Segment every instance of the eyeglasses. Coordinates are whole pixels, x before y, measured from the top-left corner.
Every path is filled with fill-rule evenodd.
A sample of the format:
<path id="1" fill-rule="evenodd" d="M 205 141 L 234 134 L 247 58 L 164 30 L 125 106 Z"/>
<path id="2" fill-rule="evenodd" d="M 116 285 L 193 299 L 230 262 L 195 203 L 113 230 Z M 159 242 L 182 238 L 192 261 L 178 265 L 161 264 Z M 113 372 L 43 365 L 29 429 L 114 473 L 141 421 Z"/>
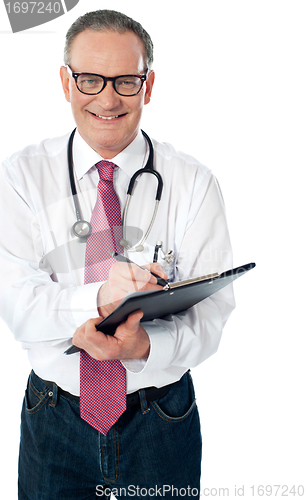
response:
<path id="1" fill-rule="evenodd" d="M 92 73 L 87 73 L 73 72 L 69 66 L 66 66 L 69 73 L 74 79 L 78 89 L 81 93 L 89 95 L 96 95 L 103 91 L 106 86 L 108 81 L 112 82 L 114 90 L 121 96 L 134 96 L 138 94 L 147 78 L 147 72 L 143 75 L 122 75 L 115 77 L 104 77 L 104 76 Z"/>

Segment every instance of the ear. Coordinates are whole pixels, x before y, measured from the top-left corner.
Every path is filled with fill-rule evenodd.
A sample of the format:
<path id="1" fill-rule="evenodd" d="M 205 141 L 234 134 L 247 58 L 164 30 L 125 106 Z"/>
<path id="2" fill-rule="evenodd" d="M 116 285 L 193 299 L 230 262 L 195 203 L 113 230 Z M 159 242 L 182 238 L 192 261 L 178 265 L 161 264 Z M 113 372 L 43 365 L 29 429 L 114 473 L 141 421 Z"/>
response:
<path id="1" fill-rule="evenodd" d="M 70 81 L 68 72 L 66 67 L 65 66 L 61 66 L 60 71 L 60 76 L 66 100 L 69 102 L 70 102 L 70 86 L 69 88 Z"/>
<path id="2" fill-rule="evenodd" d="M 150 101 L 155 78 L 155 74 L 153 70 L 150 70 L 146 82 L 146 90 L 144 98 L 144 104 L 148 104 Z"/>

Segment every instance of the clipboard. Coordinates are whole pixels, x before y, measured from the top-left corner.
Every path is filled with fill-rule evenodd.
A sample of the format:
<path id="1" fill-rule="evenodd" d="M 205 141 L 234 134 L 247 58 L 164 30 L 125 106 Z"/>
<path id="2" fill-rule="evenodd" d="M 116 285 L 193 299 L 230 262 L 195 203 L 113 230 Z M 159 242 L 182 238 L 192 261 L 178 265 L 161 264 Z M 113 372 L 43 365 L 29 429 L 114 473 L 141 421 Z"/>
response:
<path id="1" fill-rule="evenodd" d="M 234 281 L 255 267 L 256 263 L 250 263 L 225 272 L 221 274 L 213 274 L 178 282 L 168 284 L 161 290 L 137 292 L 128 295 L 110 315 L 105 318 L 96 326 L 97 330 L 109 335 L 114 335 L 117 327 L 126 320 L 129 314 L 140 309 L 144 312 L 141 322 L 149 321 L 154 319 L 161 318 L 181 313 L 210 296 Z M 73 345 L 64 352 L 69 355 L 81 351 L 78 347 Z"/>

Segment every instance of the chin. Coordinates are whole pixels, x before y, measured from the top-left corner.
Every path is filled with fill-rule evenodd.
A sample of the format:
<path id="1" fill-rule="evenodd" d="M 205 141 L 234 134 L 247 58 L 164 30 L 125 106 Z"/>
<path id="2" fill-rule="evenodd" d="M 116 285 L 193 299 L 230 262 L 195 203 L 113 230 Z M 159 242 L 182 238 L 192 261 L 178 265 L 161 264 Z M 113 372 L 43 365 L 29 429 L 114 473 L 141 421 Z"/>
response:
<path id="1" fill-rule="evenodd" d="M 125 149 L 135 138 L 137 136 L 138 130 L 134 130 L 133 132 L 129 131 L 117 131 L 101 131 L 101 133 L 96 136 L 97 140 L 97 143 L 101 149 L 107 149 L 113 151 L 117 154 L 121 151 Z"/>
<path id="2" fill-rule="evenodd" d="M 101 132 L 90 137 L 91 142 L 88 142 L 89 145 L 103 157 L 106 158 L 106 155 L 110 158 L 115 156 L 129 145 L 132 141 L 136 135 L 132 135 L 118 134 L 118 132 L 106 131 L 101 131 Z M 113 156 L 109 156 L 110 154 Z"/>

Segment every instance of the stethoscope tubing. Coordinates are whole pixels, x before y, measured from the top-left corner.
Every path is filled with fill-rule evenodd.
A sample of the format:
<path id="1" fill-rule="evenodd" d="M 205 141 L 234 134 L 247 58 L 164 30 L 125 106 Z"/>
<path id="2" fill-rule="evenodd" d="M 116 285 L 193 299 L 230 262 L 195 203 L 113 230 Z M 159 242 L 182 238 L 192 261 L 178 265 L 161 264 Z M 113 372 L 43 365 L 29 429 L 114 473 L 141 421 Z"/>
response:
<path id="1" fill-rule="evenodd" d="M 143 244 L 146 240 L 151 230 L 155 220 L 163 188 L 163 181 L 161 175 L 154 168 L 154 152 L 152 143 L 148 135 L 142 130 L 141 131 L 149 146 L 149 156 L 145 166 L 134 173 L 130 180 L 127 191 L 127 197 L 123 211 L 122 223 L 123 231 L 122 245 L 129 251 L 143 251 Z M 152 217 L 150 223 L 146 232 L 138 244 L 131 247 L 128 244 L 126 240 L 126 221 L 129 204 L 137 177 L 145 173 L 149 173 L 155 176 L 157 180 L 157 187 L 155 199 L 155 204 Z M 76 216 L 77 220 L 72 227 L 73 234 L 84 241 L 89 237 L 92 231 L 92 228 L 90 223 L 82 219 L 81 210 L 76 189 L 73 170 L 73 141 L 76 130 L 76 127 L 72 132 L 69 138 L 67 151 L 70 185 L 74 203 Z M 81 228 L 78 233 L 77 227 Z"/>

